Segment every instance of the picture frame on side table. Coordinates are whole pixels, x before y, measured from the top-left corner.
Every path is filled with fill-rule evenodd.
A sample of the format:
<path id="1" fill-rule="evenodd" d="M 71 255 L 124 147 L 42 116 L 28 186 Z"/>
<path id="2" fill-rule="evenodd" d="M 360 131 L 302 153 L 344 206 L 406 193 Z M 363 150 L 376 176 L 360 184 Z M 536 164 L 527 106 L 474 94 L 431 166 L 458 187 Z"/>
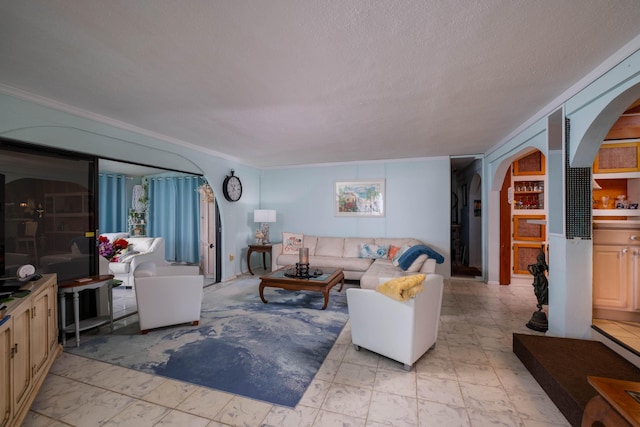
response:
<path id="1" fill-rule="evenodd" d="M 335 182 L 335 216 L 340 217 L 385 217 L 385 179 L 364 179 L 366 180 L 338 181 Z"/>

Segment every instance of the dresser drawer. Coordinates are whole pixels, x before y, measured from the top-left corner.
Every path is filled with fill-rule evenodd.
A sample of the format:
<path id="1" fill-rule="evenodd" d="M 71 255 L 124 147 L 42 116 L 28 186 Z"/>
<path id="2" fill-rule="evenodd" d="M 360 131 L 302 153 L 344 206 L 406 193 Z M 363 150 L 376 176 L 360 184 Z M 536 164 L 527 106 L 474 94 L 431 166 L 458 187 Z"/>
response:
<path id="1" fill-rule="evenodd" d="M 633 230 L 601 230 L 595 229 L 593 232 L 593 243 L 601 245 L 611 245 L 640 246 L 640 230 L 637 229 Z"/>

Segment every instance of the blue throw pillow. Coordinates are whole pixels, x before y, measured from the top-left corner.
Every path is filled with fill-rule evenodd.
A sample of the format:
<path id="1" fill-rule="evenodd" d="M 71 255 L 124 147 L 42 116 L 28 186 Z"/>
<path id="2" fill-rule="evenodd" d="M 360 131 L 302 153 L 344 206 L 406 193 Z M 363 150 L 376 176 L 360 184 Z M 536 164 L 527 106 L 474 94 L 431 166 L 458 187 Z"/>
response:
<path id="1" fill-rule="evenodd" d="M 359 257 L 362 258 L 374 259 L 387 258 L 388 250 L 388 245 L 378 245 L 365 243 L 361 243 L 359 250 Z"/>
<path id="2" fill-rule="evenodd" d="M 437 264 L 442 264 L 444 261 L 444 257 L 436 251 L 425 245 L 415 245 L 406 250 L 401 256 L 398 261 L 399 267 L 403 270 L 407 270 L 415 260 L 417 258 L 422 254 L 424 254 L 431 258 L 435 259 Z"/>

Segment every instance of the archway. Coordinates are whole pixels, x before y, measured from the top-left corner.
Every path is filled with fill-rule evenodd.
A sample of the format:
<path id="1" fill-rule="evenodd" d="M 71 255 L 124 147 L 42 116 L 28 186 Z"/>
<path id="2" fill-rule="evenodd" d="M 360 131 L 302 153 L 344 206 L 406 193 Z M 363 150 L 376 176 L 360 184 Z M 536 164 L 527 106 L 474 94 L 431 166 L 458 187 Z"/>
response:
<path id="1" fill-rule="evenodd" d="M 493 198 L 490 208 L 490 218 L 497 218 L 490 241 L 499 241 L 499 252 L 493 251 L 493 261 L 498 273 L 498 283 L 502 285 L 530 283 L 526 265 L 534 262 L 541 245 L 546 245 L 545 225 L 546 219 L 546 201 L 545 192 L 547 180 L 545 171 L 546 157 L 541 149 L 535 146 L 525 146 L 503 158 L 496 168 L 497 172 L 493 179 L 492 190 L 499 195 Z M 523 169 L 528 163 L 533 169 Z M 530 164 L 531 159 L 538 165 Z"/>
<path id="2" fill-rule="evenodd" d="M 579 123 L 576 130 L 572 132 L 571 139 L 571 151 L 570 165 L 573 167 L 591 167 L 602 142 L 613 126 L 619 118 L 640 96 L 640 83 L 637 83 L 611 99 L 611 101 L 597 109 L 595 105 L 589 110 L 596 112 L 581 114 L 579 110 L 574 114 L 568 117 L 573 121 L 589 121 L 589 124 Z"/>
<path id="3" fill-rule="evenodd" d="M 486 219 L 487 235 L 487 274 L 489 282 L 499 284 L 509 284 L 511 249 L 510 223 L 511 207 L 507 201 L 507 193 L 510 186 L 510 170 L 512 163 L 518 159 L 537 150 L 547 157 L 546 148 L 547 144 L 546 135 L 546 127 L 541 124 L 537 124 L 526 131 L 517 138 L 521 139 L 514 149 L 494 158 L 489 159 L 488 166 L 488 195 L 486 199 L 487 211 Z M 507 264 L 506 271 L 501 274 L 501 265 Z M 510 260 L 502 263 L 501 259 Z M 509 182 L 504 182 L 508 178 Z"/>
<path id="4" fill-rule="evenodd" d="M 558 250 L 553 256 L 566 262 L 558 270 L 558 281 L 550 281 L 550 292 L 553 287 L 559 289 L 560 296 L 550 294 L 550 302 L 553 295 L 558 311 L 562 313 L 561 319 L 550 320 L 549 333 L 553 335 L 582 338 L 590 336 L 592 323 L 593 249 L 592 239 L 569 240 L 563 235 L 551 240 L 551 247 Z M 640 98 L 640 72 L 633 77 L 627 80 L 624 85 L 610 86 L 608 91 L 593 95 L 588 99 L 580 98 L 581 103 L 571 102 L 565 109 L 571 127 L 568 144 L 569 163 L 571 167 L 586 167 L 591 168 L 602 142 L 611 128 L 621 115 L 636 99 Z M 572 211 L 564 215 L 573 215 Z"/>
<path id="5" fill-rule="evenodd" d="M 640 233 L 638 223 L 640 210 L 626 210 L 632 202 L 636 205 L 640 197 L 640 171 L 638 167 L 640 144 L 640 98 L 638 98 L 616 121 L 604 139 L 593 166 L 593 212 L 593 256 L 592 297 L 593 328 L 606 337 L 615 340 L 640 354 L 640 347 L 628 331 L 636 329 L 640 324 L 640 316 L 637 311 L 640 280 L 640 245 L 634 241 Z M 613 200 L 621 195 L 626 196 L 626 200 Z"/>

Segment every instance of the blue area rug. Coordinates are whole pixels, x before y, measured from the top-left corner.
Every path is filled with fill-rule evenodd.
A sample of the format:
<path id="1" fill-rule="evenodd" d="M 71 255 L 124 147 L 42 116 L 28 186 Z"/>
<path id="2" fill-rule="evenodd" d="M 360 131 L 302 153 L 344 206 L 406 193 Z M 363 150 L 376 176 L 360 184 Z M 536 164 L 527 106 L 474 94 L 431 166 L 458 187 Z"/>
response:
<path id="1" fill-rule="evenodd" d="M 261 301 L 258 294 L 259 278 L 242 278 L 223 285 L 218 284 L 205 289 L 200 326 L 183 325 L 152 330 L 146 335 L 141 335 L 137 321 L 110 334 L 107 328 L 102 328 L 97 335 L 84 334 L 79 348 L 71 347 L 65 348 L 66 352 L 247 397 L 287 407 L 295 407 L 328 354 L 348 319 L 346 297 L 347 284 L 339 294 L 336 286 L 332 289 L 327 310 L 321 310 L 324 301 L 321 292 L 294 292 L 271 288 L 265 288 L 266 305 Z"/>

